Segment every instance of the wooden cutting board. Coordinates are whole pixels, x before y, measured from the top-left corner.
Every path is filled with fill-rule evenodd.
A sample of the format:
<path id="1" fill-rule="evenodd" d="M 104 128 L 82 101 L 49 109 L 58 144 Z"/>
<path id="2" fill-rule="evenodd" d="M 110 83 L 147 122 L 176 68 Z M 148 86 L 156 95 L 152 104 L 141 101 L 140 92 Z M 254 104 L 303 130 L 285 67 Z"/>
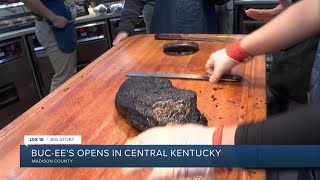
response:
<path id="1" fill-rule="evenodd" d="M 134 71 L 145 72 L 174 73 L 191 73 L 198 74 L 205 73 L 205 63 L 211 53 L 224 47 L 225 43 L 198 42 L 201 50 L 190 56 L 168 56 L 161 51 L 164 44 L 172 41 L 155 41 L 152 35 L 137 35 L 129 38 L 108 51 L 56 90 L 19 117 L 5 128 L 0 131 L 0 179 L 107 179 L 145 179 L 149 170 L 130 176 L 124 176 L 119 168 L 20 168 L 20 146 L 23 142 L 24 135 L 81 135 L 84 144 L 123 144 L 129 138 L 138 134 L 127 121 L 118 114 L 114 105 L 115 95 L 119 87 L 126 79 L 125 73 Z M 210 126 L 218 126 L 263 120 L 266 116 L 266 77 L 265 56 L 259 56 L 247 64 L 241 64 L 232 70 L 244 77 L 244 81 L 240 83 L 224 83 L 212 84 L 206 81 L 186 80 L 171 80 L 174 86 L 195 91 L 197 94 L 199 110 L 206 115 Z M 234 169 L 234 170 L 222 173 L 217 173 L 215 179 L 226 179 L 230 180 L 245 179 L 265 179 L 265 174 L 263 170 L 252 170 Z M 189 35 L 191 36 L 216 38 L 233 41 L 240 36 L 216 35 Z"/>

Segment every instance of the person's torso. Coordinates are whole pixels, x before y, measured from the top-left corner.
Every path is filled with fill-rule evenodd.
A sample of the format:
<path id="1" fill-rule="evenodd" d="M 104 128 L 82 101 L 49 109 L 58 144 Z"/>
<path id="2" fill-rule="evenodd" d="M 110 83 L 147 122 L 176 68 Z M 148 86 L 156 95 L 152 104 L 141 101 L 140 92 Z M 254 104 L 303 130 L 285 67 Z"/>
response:
<path id="1" fill-rule="evenodd" d="M 157 1 L 154 9 L 152 21 L 151 26 L 151 33 L 215 33 L 217 28 L 216 17 L 215 18 L 214 6 L 209 6 L 205 0 L 161 0 Z"/>
<path id="2" fill-rule="evenodd" d="M 53 23 L 48 20 L 46 20 L 52 31 L 57 42 L 57 44 L 60 50 L 65 53 L 71 53 L 75 51 L 77 44 L 77 36 L 75 28 L 74 22 L 70 21 L 72 20 L 72 16 L 68 6 L 65 4 L 64 0 L 41 0 L 42 3 L 50 10 L 56 15 L 65 17 L 69 21 L 64 28 L 58 28 L 53 25 Z"/>

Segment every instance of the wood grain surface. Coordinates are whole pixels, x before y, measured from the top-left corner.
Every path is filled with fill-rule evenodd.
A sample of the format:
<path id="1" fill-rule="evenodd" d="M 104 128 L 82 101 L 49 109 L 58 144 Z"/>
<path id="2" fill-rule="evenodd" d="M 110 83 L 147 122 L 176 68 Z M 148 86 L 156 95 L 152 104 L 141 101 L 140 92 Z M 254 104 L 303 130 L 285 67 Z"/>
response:
<path id="1" fill-rule="evenodd" d="M 118 114 L 114 105 L 116 92 L 120 86 L 126 79 L 125 73 L 134 71 L 145 72 L 178 73 L 188 73 L 205 74 L 205 63 L 211 53 L 224 47 L 226 43 L 198 42 L 201 50 L 190 56 L 169 56 L 164 54 L 162 50 L 164 44 L 173 41 L 154 40 L 153 35 L 137 35 L 131 37 L 109 50 L 55 91 L 42 100 L 6 127 L 0 131 L 0 179 L 135 179 L 146 179 L 149 169 L 139 173 L 131 175 L 123 175 L 120 168 L 20 168 L 20 146 L 23 142 L 24 135 L 81 135 L 83 144 L 124 144 L 127 139 L 138 134 L 127 121 Z M 197 93 L 198 107 L 201 112 L 205 114 L 209 122 L 209 126 L 218 126 L 263 120 L 266 116 L 266 81 L 265 56 L 257 56 L 249 63 L 241 64 L 234 68 L 233 72 L 240 74 L 244 77 L 244 81 L 240 83 L 224 83 L 212 84 L 206 81 L 188 80 L 172 80 L 174 87 L 192 90 Z M 226 172 L 217 173 L 213 179 L 244 180 L 265 179 L 265 174 L 263 170 L 234 169 Z M 190 36 L 218 38 L 232 42 L 241 36 L 217 35 L 190 35 Z M 215 91 L 214 87 L 223 88 Z M 216 100 L 211 97 L 215 96 Z"/>

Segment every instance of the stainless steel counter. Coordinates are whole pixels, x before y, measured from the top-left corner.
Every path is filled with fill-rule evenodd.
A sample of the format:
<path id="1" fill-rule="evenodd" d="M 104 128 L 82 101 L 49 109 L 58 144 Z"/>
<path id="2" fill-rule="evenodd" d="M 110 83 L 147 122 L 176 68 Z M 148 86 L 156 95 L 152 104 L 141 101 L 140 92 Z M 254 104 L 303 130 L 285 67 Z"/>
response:
<path id="1" fill-rule="evenodd" d="M 23 36 L 34 33 L 35 29 L 34 27 L 30 27 L 32 28 L 28 28 L 14 31 L 0 34 L 0 41 L 4 41 L 5 40 Z M 117 14 L 113 14 L 97 15 L 92 15 L 82 16 L 76 19 L 75 24 L 79 24 L 88 22 L 93 21 L 105 19 L 117 17 L 121 16 L 120 15 L 118 12 Z"/>

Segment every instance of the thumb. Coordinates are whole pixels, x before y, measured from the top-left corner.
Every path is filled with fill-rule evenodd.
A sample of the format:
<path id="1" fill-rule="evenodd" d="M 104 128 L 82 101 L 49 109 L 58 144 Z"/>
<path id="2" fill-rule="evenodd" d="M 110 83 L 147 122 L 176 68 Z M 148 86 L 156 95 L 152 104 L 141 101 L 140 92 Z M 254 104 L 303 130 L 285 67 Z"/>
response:
<path id="1" fill-rule="evenodd" d="M 122 32 L 118 34 L 113 42 L 113 45 L 115 45 L 119 43 L 121 41 L 127 38 L 128 36 L 129 35 L 125 32 Z"/>

